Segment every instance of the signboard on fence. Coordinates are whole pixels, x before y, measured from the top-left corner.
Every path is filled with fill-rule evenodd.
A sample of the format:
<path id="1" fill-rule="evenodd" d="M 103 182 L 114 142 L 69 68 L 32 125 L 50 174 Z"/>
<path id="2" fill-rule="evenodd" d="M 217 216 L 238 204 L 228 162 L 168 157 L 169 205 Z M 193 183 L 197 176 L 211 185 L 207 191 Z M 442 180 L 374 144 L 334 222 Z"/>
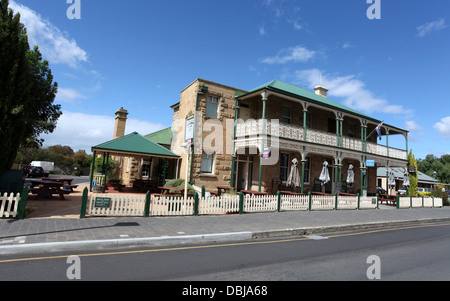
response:
<path id="1" fill-rule="evenodd" d="M 111 203 L 111 198 L 105 197 L 96 197 L 95 200 L 95 207 L 100 208 L 109 208 Z"/>
<path id="2" fill-rule="evenodd" d="M 367 159 L 366 162 L 366 167 L 375 167 L 375 160 L 373 159 Z"/>

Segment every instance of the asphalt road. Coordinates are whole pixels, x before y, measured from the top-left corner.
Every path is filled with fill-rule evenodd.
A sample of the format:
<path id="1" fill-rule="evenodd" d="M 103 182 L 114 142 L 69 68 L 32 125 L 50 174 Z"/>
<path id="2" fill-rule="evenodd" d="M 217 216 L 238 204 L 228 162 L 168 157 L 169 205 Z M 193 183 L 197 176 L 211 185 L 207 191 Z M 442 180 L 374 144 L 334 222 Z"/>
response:
<path id="1" fill-rule="evenodd" d="M 327 234 L 308 237 L 256 240 L 246 242 L 187 245 L 153 248 L 135 248 L 82 252 L 0 256 L 0 280 L 162 280 L 213 281 L 218 280 L 247 281 L 352 280 L 380 281 L 385 280 L 450 280 L 450 223 L 415 225 L 400 227 Z M 74 254 L 78 257 L 68 257 Z"/>

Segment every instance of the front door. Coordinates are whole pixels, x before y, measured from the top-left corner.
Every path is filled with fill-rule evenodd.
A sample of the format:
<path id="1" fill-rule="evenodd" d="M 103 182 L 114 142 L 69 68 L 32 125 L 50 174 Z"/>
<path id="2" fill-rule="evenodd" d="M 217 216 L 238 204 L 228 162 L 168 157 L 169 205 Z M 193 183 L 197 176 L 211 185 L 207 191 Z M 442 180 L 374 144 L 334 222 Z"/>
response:
<path id="1" fill-rule="evenodd" d="M 249 166 L 249 162 L 238 162 L 237 188 L 239 190 L 248 190 L 248 179 L 249 179 L 248 175 Z"/>

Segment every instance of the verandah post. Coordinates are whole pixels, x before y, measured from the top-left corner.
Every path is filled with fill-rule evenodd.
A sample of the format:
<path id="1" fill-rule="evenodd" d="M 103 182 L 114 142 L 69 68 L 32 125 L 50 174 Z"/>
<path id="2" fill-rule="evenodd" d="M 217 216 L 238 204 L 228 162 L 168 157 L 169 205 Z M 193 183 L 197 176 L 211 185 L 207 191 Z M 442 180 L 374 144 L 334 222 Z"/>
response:
<path id="1" fill-rule="evenodd" d="M 82 198 L 80 213 L 80 219 L 83 218 L 85 218 L 87 202 L 88 194 L 88 190 L 86 186 L 83 191 Z"/>
<path id="2" fill-rule="evenodd" d="M 396 206 L 398 210 L 400 208 L 399 199 L 399 194 L 397 194 L 396 197 Z"/>
<path id="3" fill-rule="evenodd" d="M 334 210 L 337 210 L 338 208 L 338 194 L 339 193 L 335 192 L 335 203 Z"/>

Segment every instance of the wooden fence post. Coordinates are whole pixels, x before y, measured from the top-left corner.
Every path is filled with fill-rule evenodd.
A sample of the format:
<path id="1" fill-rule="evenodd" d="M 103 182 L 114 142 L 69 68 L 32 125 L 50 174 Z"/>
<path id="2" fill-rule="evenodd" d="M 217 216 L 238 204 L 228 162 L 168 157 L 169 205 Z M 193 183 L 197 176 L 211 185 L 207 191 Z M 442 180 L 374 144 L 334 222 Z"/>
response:
<path id="1" fill-rule="evenodd" d="M 16 217 L 18 219 L 23 219 L 25 216 L 25 212 L 27 201 L 29 191 L 28 187 L 25 187 L 22 192 L 18 206 L 18 211 Z"/>
<path id="2" fill-rule="evenodd" d="M 357 193 L 357 210 L 361 209 L 360 208 L 360 195 L 361 194 Z"/>
<path id="3" fill-rule="evenodd" d="M 281 194 L 279 190 L 277 192 L 278 201 L 277 204 L 277 212 L 280 212 L 281 210 Z"/>
<path id="4" fill-rule="evenodd" d="M 198 216 L 199 199 L 199 196 L 197 192 L 194 195 L 194 216 Z"/>
<path id="5" fill-rule="evenodd" d="M 146 195 L 144 211 L 144 217 L 149 217 L 150 205 L 151 200 L 150 195 L 150 191 L 147 191 Z"/>
<path id="6" fill-rule="evenodd" d="M 311 211 L 312 205 L 312 196 L 311 191 L 308 192 L 309 200 L 308 210 Z"/>
<path id="7" fill-rule="evenodd" d="M 335 205 L 334 210 L 337 210 L 338 208 L 338 193 L 335 192 Z"/>
<path id="8" fill-rule="evenodd" d="M 87 186 L 83 191 L 82 198 L 80 213 L 80 219 L 83 218 L 85 218 L 87 202 L 88 194 Z"/>
<path id="9" fill-rule="evenodd" d="M 399 205 L 400 201 L 400 198 L 398 193 L 397 192 L 396 199 L 396 206 L 398 210 L 400 207 L 400 203 Z"/>
<path id="10" fill-rule="evenodd" d="M 241 191 L 239 194 L 239 214 L 243 214 L 244 200 L 244 195 Z"/>

